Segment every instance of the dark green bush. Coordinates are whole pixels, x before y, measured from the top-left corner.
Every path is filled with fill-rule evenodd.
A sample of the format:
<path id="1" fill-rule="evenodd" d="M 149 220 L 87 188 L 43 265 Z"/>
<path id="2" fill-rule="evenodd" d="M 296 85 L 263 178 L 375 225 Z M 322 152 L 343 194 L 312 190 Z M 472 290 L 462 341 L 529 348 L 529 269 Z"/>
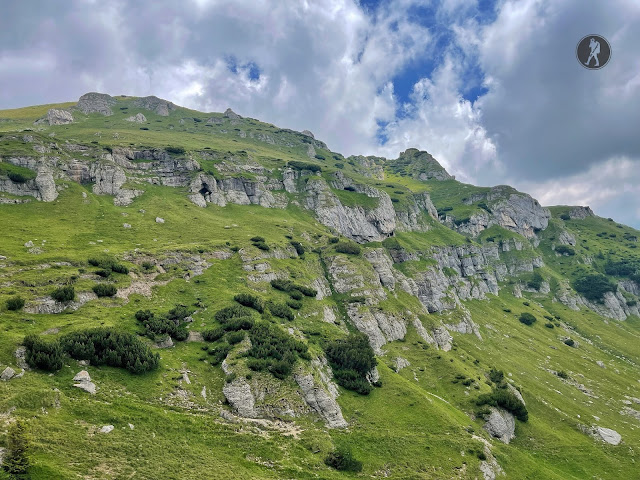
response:
<path id="1" fill-rule="evenodd" d="M 522 323 L 529 326 L 534 324 L 537 320 L 535 316 L 530 313 L 526 312 L 525 312 L 520 315 L 519 320 Z"/>
<path id="2" fill-rule="evenodd" d="M 14 172 L 9 172 L 7 175 L 10 180 L 16 183 L 26 183 L 29 179 L 28 177 L 20 173 Z"/>
<path id="3" fill-rule="evenodd" d="M 112 271 L 116 273 L 125 274 L 129 274 L 129 269 L 124 265 L 117 263 L 115 259 L 108 257 L 93 257 L 88 259 L 88 263 L 93 266 L 101 268 L 104 271 L 109 273 Z M 103 276 L 109 276 L 108 275 L 100 275 Z"/>
<path id="4" fill-rule="evenodd" d="M 567 221 L 571 219 L 570 215 L 566 213 L 564 213 L 560 215 L 560 217 L 562 220 Z"/>
<path id="5" fill-rule="evenodd" d="M 228 343 L 224 343 L 214 348 L 209 350 L 208 353 L 211 357 L 209 361 L 211 365 L 219 365 L 226 357 L 232 348 Z"/>
<path id="6" fill-rule="evenodd" d="M 489 405 L 502 408 L 510 412 L 522 422 L 528 422 L 528 412 L 524 404 L 509 390 L 505 388 L 506 389 L 495 389 L 489 394 L 480 395 L 476 401 L 477 406 Z"/>
<path id="7" fill-rule="evenodd" d="M 275 316 L 291 321 L 294 319 L 294 315 L 290 308 L 286 304 L 282 304 L 273 302 L 268 302 L 267 305 L 270 313 Z"/>
<path id="8" fill-rule="evenodd" d="M 183 321 L 190 313 L 188 309 L 185 305 L 177 305 L 167 313 L 167 317 L 172 320 L 177 321 Z"/>
<path id="9" fill-rule="evenodd" d="M 295 289 L 293 291 L 292 289 L 289 293 L 292 299 L 298 301 L 303 299 L 304 297 L 304 296 L 299 290 Z"/>
<path id="10" fill-rule="evenodd" d="M 51 294 L 51 297 L 55 300 L 59 302 L 69 302 L 75 299 L 75 290 L 73 286 L 66 286 L 55 289 Z"/>
<path id="11" fill-rule="evenodd" d="M 361 472 L 363 467 L 362 462 L 355 459 L 349 449 L 339 449 L 328 454 L 324 461 L 326 465 L 339 471 L 357 472 Z"/>
<path id="12" fill-rule="evenodd" d="M 182 306 L 178 306 L 171 310 L 167 316 L 157 316 L 152 312 L 148 310 L 138 310 L 135 315 L 136 319 L 144 325 L 145 329 L 145 333 L 149 338 L 154 339 L 164 335 L 168 335 L 178 341 L 185 340 L 188 336 L 188 332 L 181 316 L 182 315 L 186 316 Z"/>
<path id="13" fill-rule="evenodd" d="M 110 284 L 96 284 L 91 288 L 98 297 L 112 297 L 116 295 L 118 289 L 114 285 Z"/>
<path id="14" fill-rule="evenodd" d="M 498 370 L 494 368 L 492 368 L 488 374 L 490 381 L 496 384 L 500 384 L 503 382 L 504 378 L 504 373 L 502 370 Z"/>
<path id="15" fill-rule="evenodd" d="M 254 326 L 255 322 L 252 317 L 237 317 L 231 319 L 227 321 L 223 325 L 223 330 L 228 331 L 249 330 Z"/>
<path id="16" fill-rule="evenodd" d="M 224 329 L 220 327 L 216 327 L 216 328 L 206 330 L 202 332 L 202 335 L 204 340 L 209 342 L 213 342 L 218 340 L 223 337 L 225 333 Z"/>
<path id="17" fill-rule="evenodd" d="M 376 361 L 375 356 L 366 336 L 360 333 L 352 333 L 348 337 L 330 342 L 325 348 L 325 352 L 328 360 L 332 368 L 336 381 L 345 388 L 353 390 L 361 394 L 369 394 L 372 388 L 366 377 L 368 372 L 372 370 L 376 365 Z"/>
<path id="18" fill-rule="evenodd" d="M 550 322 L 546 322 L 548 323 L 545 323 L 545 327 L 551 329 L 555 328 L 554 327 L 554 324 Z"/>
<path id="19" fill-rule="evenodd" d="M 567 346 L 573 347 L 575 345 L 575 341 L 573 339 L 567 338 L 569 339 L 565 339 L 564 342 Z"/>
<path id="20" fill-rule="evenodd" d="M 252 310 L 246 307 L 239 305 L 234 305 L 229 307 L 224 308 L 215 313 L 214 317 L 219 323 L 224 324 L 230 320 L 234 318 L 245 317 L 251 316 Z"/>
<path id="21" fill-rule="evenodd" d="M 226 338 L 226 339 L 230 345 L 234 345 L 241 342 L 245 337 L 245 332 L 241 330 L 237 331 L 235 331 L 227 333 Z"/>
<path id="22" fill-rule="evenodd" d="M 568 379 L 569 377 L 569 376 L 566 372 L 561 370 L 562 371 L 557 371 L 556 374 L 559 377 L 563 379 Z"/>
<path id="23" fill-rule="evenodd" d="M 575 255 L 575 249 L 567 245 L 559 245 L 555 247 L 555 252 L 562 255 L 566 255 L 571 256 Z"/>
<path id="24" fill-rule="evenodd" d="M 336 244 L 335 249 L 337 252 L 346 254 L 355 255 L 359 255 L 361 251 L 360 246 L 354 243 L 348 242 L 340 242 Z"/>
<path id="25" fill-rule="evenodd" d="M 57 371 L 63 366 L 63 350 L 59 341 L 56 340 L 46 341 L 34 334 L 25 336 L 23 344 L 26 348 L 26 355 L 25 359 L 30 366 L 44 370 L 51 371 Z"/>
<path id="26" fill-rule="evenodd" d="M 305 359 L 310 358 L 306 344 L 297 340 L 277 326 L 266 322 L 256 322 L 249 333 L 252 347 L 247 351 L 247 356 L 251 357 L 246 364 L 253 370 L 268 370 L 276 377 L 282 379 L 286 378 L 291 372 L 298 357 Z"/>
<path id="27" fill-rule="evenodd" d="M 301 309 L 303 305 L 302 302 L 301 302 L 297 300 L 291 299 L 286 301 L 287 305 L 291 308 L 297 310 Z"/>
<path id="28" fill-rule="evenodd" d="M 335 244 L 339 242 L 339 238 L 337 237 L 330 237 L 329 239 L 329 243 L 331 244 Z"/>
<path id="29" fill-rule="evenodd" d="M 317 290 L 316 290 L 312 288 L 299 285 L 295 284 L 295 289 L 301 292 L 304 296 L 311 297 L 315 297 L 317 294 Z"/>
<path id="30" fill-rule="evenodd" d="M 19 296 L 14 296 L 6 300 L 6 308 L 11 311 L 16 311 L 20 310 L 24 307 L 25 303 L 25 300 Z"/>
<path id="31" fill-rule="evenodd" d="M 185 152 L 185 148 L 180 146 L 168 146 L 164 148 L 166 152 L 172 154 L 184 154 Z"/>
<path id="32" fill-rule="evenodd" d="M 527 283 L 527 287 L 537 290 L 539 290 L 542 285 L 543 281 L 543 278 L 539 272 L 534 272 L 531 277 Z"/>
<path id="33" fill-rule="evenodd" d="M 254 236 L 249 240 L 255 243 L 260 242 L 265 242 L 265 238 L 264 238 L 260 236 Z"/>
<path id="34" fill-rule="evenodd" d="M 305 250 L 303 246 L 300 242 L 295 241 L 291 241 L 290 243 L 295 249 L 298 255 L 303 255 L 305 252 Z"/>
<path id="35" fill-rule="evenodd" d="M 152 352 L 149 347 L 133 334 L 117 331 L 107 328 L 97 328 L 81 331 L 73 332 L 62 337 L 60 342 L 65 352 L 75 359 L 80 360 L 89 360 L 92 365 L 105 365 L 124 368 L 135 374 L 143 373 L 157 368 L 159 364 L 159 355 Z"/>
<path id="36" fill-rule="evenodd" d="M 234 296 L 234 300 L 240 304 L 247 307 L 252 308 L 261 313 L 264 311 L 264 303 L 261 298 L 257 297 L 257 296 L 245 293 L 241 293 Z"/>
<path id="37" fill-rule="evenodd" d="M 257 248 L 264 251 L 269 251 L 270 249 L 270 248 L 266 243 L 262 242 L 257 242 L 253 244 L 256 248 Z"/>
<path id="38" fill-rule="evenodd" d="M 616 285 L 605 276 L 600 274 L 590 274 L 577 279 L 573 283 L 574 289 L 590 301 L 601 301 L 605 293 L 615 291 Z"/>
<path id="39" fill-rule="evenodd" d="M 307 170 L 315 173 L 320 172 L 321 172 L 321 167 L 317 165 L 299 161 L 289 161 L 288 166 L 294 169 L 299 170 Z"/>
<path id="40" fill-rule="evenodd" d="M 294 299 L 298 300 L 301 298 L 295 298 L 298 296 L 292 293 L 295 291 L 301 292 L 304 296 L 312 297 L 316 297 L 318 291 L 312 288 L 296 284 L 289 280 L 279 279 L 275 279 L 270 282 L 272 287 L 276 289 L 284 292 L 288 292 Z"/>

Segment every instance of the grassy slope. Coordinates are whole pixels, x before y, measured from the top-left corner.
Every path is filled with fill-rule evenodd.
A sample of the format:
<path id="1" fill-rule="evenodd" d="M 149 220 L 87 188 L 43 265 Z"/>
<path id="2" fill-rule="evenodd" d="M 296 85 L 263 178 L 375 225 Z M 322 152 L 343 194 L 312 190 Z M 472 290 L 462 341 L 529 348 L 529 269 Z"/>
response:
<path id="1" fill-rule="evenodd" d="M 589 311 L 573 312 L 546 297 L 525 293 L 529 307 L 511 295 L 507 284 L 498 298 L 466 303 L 484 338 L 454 333 L 455 347 L 450 353 L 426 347 L 411 326 L 405 341 L 389 343 L 379 365 L 383 386 L 365 397 L 343 390 L 339 402 L 351 426 L 347 431 L 327 430 L 312 416 L 299 418 L 299 440 L 271 428 L 226 423 L 218 417 L 224 379 L 222 370 L 202 362 L 202 343 L 179 343 L 175 348 L 161 351 L 161 369 L 141 377 L 107 367 L 88 367 L 100 391 L 93 398 L 72 386 L 71 378 L 80 368 L 74 360 L 54 375 L 30 372 L 22 379 L 0 384 L 0 413 L 16 407 L 14 414 L 28 418 L 34 444 L 32 478 L 230 478 L 277 478 L 344 478 L 323 464 L 324 455 L 336 445 L 348 445 L 365 464 L 364 475 L 382 476 L 385 472 L 394 478 L 477 478 L 481 445 L 467 431 L 483 436 L 481 421 L 470 419 L 476 394 L 489 391 L 483 374 L 491 367 L 501 368 L 523 390 L 531 421 L 517 424 L 517 438 L 508 446 L 494 442 L 493 452 L 510 478 L 632 478 L 637 473 L 632 460 L 640 440 L 636 420 L 618 415 L 625 395 L 638 397 L 640 319 L 609 323 Z M 0 206 L 1 223 L 12 227 L 3 231 L 0 252 L 14 262 L 1 268 L 0 303 L 16 292 L 28 300 L 47 294 L 53 287 L 86 268 L 87 257 L 106 252 L 119 257 L 136 249 L 155 257 L 172 251 L 209 252 L 234 246 L 252 248 L 248 239 L 259 233 L 272 246 L 288 244 L 287 234 L 297 239 L 306 231 L 314 240 L 303 242 L 309 249 L 323 245 L 330 233 L 300 209 L 274 210 L 253 206 L 195 207 L 180 189 L 150 186 L 130 207 L 114 207 L 111 197 L 93 195 L 90 190 L 68 181 L 57 202 Z M 214 325 L 213 312 L 229 304 L 234 293 L 249 288 L 238 254 L 227 260 L 214 260 L 212 267 L 191 281 L 182 280 L 181 266 L 164 276 L 174 280 L 155 289 L 152 298 L 133 295 L 127 304 L 122 300 L 93 300 L 72 314 L 42 315 L 0 311 L 0 365 L 13 364 L 12 354 L 24 335 L 58 327 L 61 333 L 88 326 L 111 325 L 133 332 L 139 331 L 132 314 L 141 307 L 164 312 L 177 303 L 193 306 L 198 301 L 206 305 L 190 328 L 200 330 Z M 309 160 L 303 147 L 276 147 L 256 140 L 214 132 L 222 126 L 205 127 L 203 122 L 178 123 L 188 114 L 204 120 L 211 115 L 180 110 L 165 118 L 146 111 L 149 132 L 122 120 L 138 110 L 120 111 L 121 101 L 113 117 L 90 116 L 77 125 L 52 127 L 37 135 L 55 132 L 57 143 L 65 140 L 102 146 L 117 143 L 156 146 L 179 145 L 191 150 L 209 147 L 219 151 L 246 151 L 271 168 L 292 159 L 316 162 L 330 172 L 332 162 Z M 565 227 L 586 240 L 575 257 L 557 258 L 549 246 L 563 221 L 555 218 L 540 247 L 545 259 L 544 277 L 566 275 L 581 267 L 581 254 L 626 248 L 625 254 L 636 254 L 629 241 L 622 246 L 620 237 L 596 237 L 595 233 L 624 231 L 605 219 L 564 221 Z M 439 183 L 389 176 L 382 182 L 391 195 L 406 188 L 415 192 L 430 190 L 437 207 L 451 205 L 467 214 L 457 187 L 449 194 Z M 340 330 L 319 320 L 318 311 L 334 299 L 308 300 L 291 326 L 320 335 L 308 335 L 312 350 L 320 350 L 321 338 L 341 336 Z M 428 233 L 401 233 L 397 239 L 407 250 L 425 250 L 434 245 L 465 243 L 466 238 L 436 223 Z M 305 259 L 269 260 L 273 268 L 293 272 L 301 283 L 309 283 L 320 271 L 317 255 L 308 252 Z M 0 132 L 26 128 L 50 107 L 0 112 Z M 579 432 L 578 424 L 612 427 L 624 436 L 620 447 L 606 446 Z M 189 410 L 168 403 L 183 368 L 189 368 L 192 385 L 183 385 L 196 407 Z M 566 371 L 571 378 L 593 390 L 592 398 L 545 369 Z M 243 131 L 275 132 L 278 128 L 244 119 Z M 539 322 L 528 328 L 515 319 L 524 310 L 535 314 Z M 409 359 L 411 366 L 396 374 L 390 367 L 396 355 Z M 384 307 L 411 306 L 412 299 L 390 295 Z M 559 315 L 565 327 L 545 328 L 543 315 Z M 263 297 L 283 300 L 287 297 L 264 285 L 257 287 Z M 107 435 L 94 433 L 94 427 L 113 423 L 117 430 Z M 579 340 L 580 348 L 568 348 L 559 338 L 564 335 Z M 23 244 L 30 240 L 44 251 L 39 255 L 29 254 Z M 38 265 L 69 261 L 72 265 L 33 270 Z M 454 380 L 457 374 L 475 379 L 469 388 Z M 95 280 L 80 278 L 76 289 L 88 290 Z M 491 231 L 491 237 L 509 237 L 509 232 Z M 166 224 L 155 224 L 156 215 L 165 218 Z M 202 386 L 207 386 L 207 399 L 200 397 Z M 606 370 L 596 366 L 595 360 L 605 361 Z M 55 408 L 57 387 L 61 408 Z M 120 276 L 119 287 L 131 280 Z M 421 264 L 405 266 L 413 271 Z"/>

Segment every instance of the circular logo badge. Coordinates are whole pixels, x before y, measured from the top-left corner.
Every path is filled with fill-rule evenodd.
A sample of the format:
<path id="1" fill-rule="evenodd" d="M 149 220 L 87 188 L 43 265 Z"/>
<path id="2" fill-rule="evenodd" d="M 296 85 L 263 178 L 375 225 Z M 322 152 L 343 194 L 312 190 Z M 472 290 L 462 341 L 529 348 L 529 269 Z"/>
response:
<path id="1" fill-rule="evenodd" d="M 576 48 L 576 56 L 578 60 L 583 67 L 592 70 L 602 69 L 610 60 L 612 53 L 611 47 L 608 41 L 600 35 L 593 34 L 585 36 L 581 39 Z"/>

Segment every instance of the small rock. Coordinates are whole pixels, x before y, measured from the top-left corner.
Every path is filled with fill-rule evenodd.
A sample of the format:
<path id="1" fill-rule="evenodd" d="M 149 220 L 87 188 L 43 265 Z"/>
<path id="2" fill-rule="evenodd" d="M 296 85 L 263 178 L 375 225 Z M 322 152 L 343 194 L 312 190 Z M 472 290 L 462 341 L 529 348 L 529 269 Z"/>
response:
<path id="1" fill-rule="evenodd" d="M 130 430 L 134 430 L 134 428 L 135 428 L 133 424 L 129 423 L 128 426 L 130 429 Z"/>
<path id="2" fill-rule="evenodd" d="M 78 373 L 77 373 L 73 379 L 74 382 L 90 382 L 91 380 L 89 373 L 85 370 L 83 370 Z"/>
<path id="3" fill-rule="evenodd" d="M 123 226 L 123 228 L 128 229 L 132 228 L 131 227 L 131 225 L 127 223 L 124 223 Z"/>
<path id="4" fill-rule="evenodd" d="M 78 364 L 82 366 L 88 366 L 90 365 L 90 361 L 88 360 L 82 360 L 78 361 Z"/>
<path id="5" fill-rule="evenodd" d="M 19 368 L 27 370 L 29 369 L 29 367 L 26 361 L 26 348 L 25 346 L 21 346 L 17 348 L 15 352 L 16 362 Z"/>
<path id="6" fill-rule="evenodd" d="M 24 244 L 24 246 L 27 248 L 32 248 L 34 245 L 32 241 L 29 241 Z"/>
<path id="7" fill-rule="evenodd" d="M 82 198 L 85 199 L 87 198 L 87 194 L 86 192 L 82 192 Z"/>
<path id="8" fill-rule="evenodd" d="M 189 377 L 187 373 L 183 373 L 182 377 L 183 381 L 187 384 L 191 384 L 190 378 Z"/>
<path id="9" fill-rule="evenodd" d="M 139 209 L 139 213 L 143 213 L 142 214 L 146 213 L 146 210 L 144 209 Z"/>
<path id="10" fill-rule="evenodd" d="M 156 342 L 156 347 L 159 348 L 169 348 L 174 346 L 172 345 L 174 345 L 171 337 L 169 336 L 168 335 L 165 339 L 157 343 Z"/>
<path id="11" fill-rule="evenodd" d="M 597 365 L 602 368 L 606 368 L 606 367 L 603 361 L 596 361 Z"/>
<path id="12" fill-rule="evenodd" d="M 74 383 L 74 387 L 79 388 L 87 392 L 92 395 L 95 395 L 97 389 L 96 385 L 92 382 L 83 382 L 75 384 Z"/>
<path id="13" fill-rule="evenodd" d="M 156 223 L 159 223 L 164 224 L 165 222 L 165 220 L 164 219 L 160 217 L 156 217 L 156 220 L 155 218 Z"/>
<path id="14" fill-rule="evenodd" d="M 410 366 L 410 362 L 406 359 L 401 357 L 397 357 L 395 360 L 395 371 L 398 372 L 404 368 Z"/>
<path id="15" fill-rule="evenodd" d="M 206 401 L 207 395 L 206 390 L 206 386 L 203 386 L 201 393 L 201 395 Z"/>
<path id="16" fill-rule="evenodd" d="M 8 381 L 9 380 L 15 376 L 15 371 L 10 367 L 6 367 L 0 376 L 0 380 L 4 381 Z"/>
<path id="17" fill-rule="evenodd" d="M 114 426 L 112 425 L 105 425 L 100 429 L 100 433 L 109 433 L 114 430 Z"/>
<path id="18" fill-rule="evenodd" d="M 147 121 L 146 117 L 141 113 L 137 113 L 136 115 L 127 118 L 124 120 L 131 122 L 139 123 L 143 123 Z"/>
<path id="19" fill-rule="evenodd" d="M 0 260 L 6 260 L 7 258 L 6 256 L 0 255 Z"/>

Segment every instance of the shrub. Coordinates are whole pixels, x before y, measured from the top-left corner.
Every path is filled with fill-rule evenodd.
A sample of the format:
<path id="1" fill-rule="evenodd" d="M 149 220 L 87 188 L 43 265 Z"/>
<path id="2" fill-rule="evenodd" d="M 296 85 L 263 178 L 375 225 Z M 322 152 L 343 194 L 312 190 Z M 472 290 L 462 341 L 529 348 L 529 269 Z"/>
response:
<path id="1" fill-rule="evenodd" d="M 92 365 L 105 365 L 124 368 L 135 374 L 139 374 L 156 369 L 159 364 L 159 355 L 152 353 L 149 347 L 133 334 L 117 331 L 107 328 L 97 328 L 70 333 L 62 337 L 60 342 L 65 352 L 75 359 L 80 360 L 89 360 Z"/>
<path id="2" fill-rule="evenodd" d="M 55 301 L 62 302 L 68 302 L 74 300 L 75 296 L 75 291 L 73 286 L 66 286 L 55 289 L 51 294 L 51 296 Z"/>
<path id="3" fill-rule="evenodd" d="M 2 465 L 5 471 L 13 476 L 26 474 L 30 463 L 28 453 L 30 446 L 26 433 L 26 429 L 22 420 L 19 420 L 9 425 L 6 440 L 6 451 L 3 460 Z"/>
<path id="4" fill-rule="evenodd" d="M 317 294 L 317 290 L 316 290 L 312 288 L 299 285 L 295 285 L 295 289 L 301 292 L 304 296 L 311 297 L 315 297 Z"/>
<path id="5" fill-rule="evenodd" d="M 554 252 L 564 255 L 572 256 L 575 255 L 575 249 L 567 245 L 557 245 Z"/>
<path id="6" fill-rule="evenodd" d="M 302 343 L 291 336 L 275 325 L 265 322 L 257 322 L 249 332 L 252 347 L 247 352 L 247 356 L 251 357 L 247 363 L 248 367 L 254 370 L 268 370 L 276 377 L 282 379 L 286 378 L 291 372 L 298 357 L 306 359 L 310 359 L 306 344 Z"/>
<path id="7" fill-rule="evenodd" d="M 329 243 L 331 244 L 335 244 L 339 242 L 339 238 L 337 237 L 330 237 L 329 239 Z"/>
<path id="8" fill-rule="evenodd" d="M 291 308 L 297 310 L 301 309 L 303 304 L 300 301 L 291 299 L 286 301 L 287 305 Z"/>
<path id="9" fill-rule="evenodd" d="M 219 323 L 224 324 L 230 320 L 234 318 L 244 317 L 251 316 L 252 312 L 249 308 L 239 305 L 234 305 L 229 307 L 224 308 L 215 313 L 214 317 Z"/>
<path id="10" fill-rule="evenodd" d="M 245 332 L 241 330 L 237 331 L 235 331 L 227 333 L 226 339 L 230 345 L 234 345 L 241 342 L 245 337 Z"/>
<path id="11" fill-rule="evenodd" d="M 257 248 L 264 251 L 269 251 L 270 249 L 270 248 L 266 243 L 262 242 L 257 242 L 253 244 L 256 248 Z"/>
<path id="12" fill-rule="evenodd" d="M 535 316 L 530 313 L 526 312 L 525 312 L 520 315 L 519 320 L 522 323 L 529 326 L 534 324 L 537 320 Z"/>
<path id="13" fill-rule="evenodd" d="M 481 451 L 477 453 L 477 458 L 482 461 L 488 460 L 487 459 L 487 457 L 485 453 Z"/>
<path id="14" fill-rule="evenodd" d="M 502 370 L 498 370 L 494 368 L 492 368 L 489 373 L 489 379 L 496 384 L 500 384 L 503 382 L 504 378 L 504 373 Z"/>
<path id="15" fill-rule="evenodd" d="M 34 334 L 25 336 L 23 344 L 26 348 L 26 361 L 32 367 L 50 371 L 57 371 L 63 366 L 63 350 L 59 341 L 55 340 L 50 341 L 46 341 Z"/>
<path id="16" fill-rule="evenodd" d="M 534 272 L 531 277 L 527 283 L 527 287 L 537 290 L 539 290 L 543 282 L 543 278 L 539 272 Z"/>
<path id="17" fill-rule="evenodd" d="M 270 283 L 272 287 L 276 289 L 284 292 L 288 292 L 292 290 L 293 288 L 293 284 L 294 283 L 289 280 L 279 279 L 275 279 L 270 282 Z"/>
<path id="18" fill-rule="evenodd" d="M 220 327 L 216 327 L 216 328 L 206 330 L 202 332 L 202 335 L 204 340 L 209 342 L 213 342 L 218 340 L 223 337 L 225 333 L 224 329 Z"/>
<path id="19" fill-rule="evenodd" d="M 237 317 L 227 321 L 223 326 L 223 330 L 227 331 L 250 330 L 255 323 L 252 317 Z"/>
<path id="20" fill-rule="evenodd" d="M 24 175 L 20 173 L 14 172 L 9 172 L 7 175 L 9 179 L 13 182 L 18 183 L 25 183 L 30 179 Z"/>
<path id="21" fill-rule="evenodd" d="M 594 301 L 601 301 L 605 293 L 608 292 L 615 291 L 615 285 L 606 276 L 599 274 L 591 274 L 583 277 L 579 278 L 573 282 L 573 286 L 576 291 L 580 293 L 589 300 Z"/>
<path id="22" fill-rule="evenodd" d="M 228 343 L 224 343 L 215 348 L 208 351 L 208 353 L 211 357 L 210 362 L 213 365 L 219 365 L 226 357 L 232 348 Z"/>
<path id="23" fill-rule="evenodd" d="M 271 314 L 278 317 L 291 321 L 294 319 L 294 315 L 290 308 L 285 304 L 281 304 L 272 302 L 268 302 L 267 306 Z"/>
<path id="24" fill-rule="evenodd" d="M 325 464 L 330 467 L 340 471 L 361 472 L 363 467 L 362 462 L 355 459 L 350 450 L 341 448 L 334 451 L 328 454 L 324 461 Z"/>
<path id="25" fill-rule="evenodd" d="M 362 249 L 357 244 L 349 242 L 341 242 L 336 244 L 335 249 L 337 252 L 346 254 L 355 255 L 359 255 Z"/>
<path id="26" fill-rule="evenodd" d="M 16 311 L 20 310 L 24 307 L 25 303 L 25 300 L 19 296 L 14 296 L 6 300 L 6 308 L 11 311 Z"/>
<path id="27" fill-rule="evenodd" d="M 264 311 L 264 304 L 262 300 L 257 296 L 245 293 L 241 293 L 234 296 L 234 300 L 240 304 L 247 307 L 252 308 L 261 313 Z"/>
<path id="28" fill-rule="evenodd" d="M 167 317 L 172 320 L 177 321 L 183 321 L 190 313 L 187 307 L 183 305 L 177 305 L 167 313 Z"/>
<path id="29" fill-rule="evenodd" d="M 263 237 L 259 236 L 254 236 L 249 240 L 255 243 L 261 242 L 265 242 L 265 239 Z"/>
<path id="30" fill-rule="evenodd" d="M 184 147 L 176 146 L 169 146 L 165 147 L 165 152 L 172 154 L 183 154 L 185 153 L 185 149 Z"/>
<path id="31" fill-rule="evenodd" d="M 563 379 L 568 379 L 569 377 L 569 376 L 566 372 L 561 370 L 562 371 L 557 371 L 556 374 L 559 377 Z"/>
<path id="32" fill-rule="evenodd" d="M 376 361 L 375 356 L 366 336 L 360 333 L 352 333 L 348 337 L 330 342 L 325 348 L 325 352 L 328 360 L 333 370 L 334 376 L 337 382 L 345 388 L 353 390 L 361 394 L 366 394 L 370 393 L 371 387 L 366 377 L 368 372 L 372 370 L 376 365 Z"/>
<path id="33" fill-rule="evenodd" d="M 573 347 L 575 345 L 575 341 L 572 339 L 568 338 L 564 340 L 564 344 L 568 346 Z"/>
<path id="34" fill-rule="evenodd" d="M 98 267 L 105 271 L 110 273 L 112 271 L 116 273 L 125 274 L 129 274 L 129 269 L 124 265 L 117 263 L 115 259 L 107 257 L 101 257 L 99 258 L 93 257 L 88 259 L 88 262 L 90 265 Z M 100 275 L 103 276 L 109 276 L 108 275 Z"/>
<path id="35" fill-rule="evenodd" d="M 184 306 L 178 306 L 168 312 L 167 316 L 157 316 L 149 310 L 142 311 L 142 310 L 137 311 L 135 315 L 136 319 L 144 325 L 145 329 L 145 333 L 149 338 L 154 339 L 159 336 L 168 335 L 178 341 L 184 340 L 188 337 L 188 333 L 182 319 L 188 315 L 188 312 Z"/>
<path id="36" fill-rule="evenodd" d="M 304 297 L 304 296 L 299 290 L 295 289 L 293 291 L 292 289 L 289 293 L 292 299 L 298 301 L 303 299 Z"/>
<path id="37" fill-rule="evenodd" d="M 321 167 L 317 165 L 299 161 L 289 161 L 288 166 L 294 169 L 299 170 L 307 170 L 316 173 L 321 172 Z"/>
<path id="38" fill-rule="evenodd" d="M 118 289 L 114 285 L 110 284 L 96 284 L 91 288 L 98 297 L 112 297 L 116 295 Z"/>
<path id="39" fill-rule="evenodd" d="M 564 213 L 560 215 L 560 217 L 562 220 L 567 221 L 571 219 L 570 215 L 566 213 Z"/>
<path id="40" fill-rule="evenodd" d="M 551 329 L 555 328 L 554 327 L 554 324 L 550 322 L 546 322 L 548 323 L 545 323 L 545 327 Z"/>
<path id="41" fill-rule="evenodd" d="M 305 252 L 305 250 L 303 246 L 300 242 L 295 241 L 291 241 L 290 243 L 295 249 L 298 255 L 303 255 Z"/>
<path id="42" fill-rule="evenodd" d="M 528 422 L 528 412 L 524 404 L 508 389 L 495 389 L 491 392 L 493 393 L 480 395 L 476 401 L 477 406 L 488 405 L 503 408 L 511 413 L 522 422 Z"/>

